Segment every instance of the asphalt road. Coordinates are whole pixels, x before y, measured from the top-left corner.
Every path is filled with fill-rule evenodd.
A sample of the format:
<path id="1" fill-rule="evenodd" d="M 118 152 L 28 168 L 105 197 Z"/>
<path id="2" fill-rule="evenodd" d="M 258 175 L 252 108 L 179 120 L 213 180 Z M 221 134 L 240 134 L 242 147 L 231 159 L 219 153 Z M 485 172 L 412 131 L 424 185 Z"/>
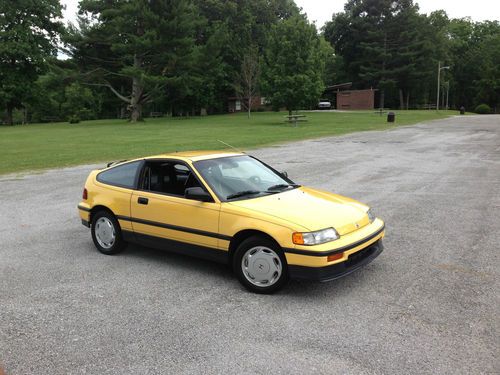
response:
<path id="1" fill-rule="evenodd" d="M 29 175 L 0 177 L 0 359 L 9 374 L 423 374 L 498 374 L 500 370 L 499 297 L 500 191 L 500 116 L 465 116 L 390 130 L 311 140 L 257 150 L 253 154 L 279 169 L 286 170 L 294 181 L 347 195 L 370 204 L 388 225 L 384 253 L 366 268 L 337 281 L 324 284 L 293 281 L 279 294 L 268 296 L 250 294 L 244 290 L 223 265 L 133 246 L 120 256 L 103 256 L 95 250 L 88 230 L 80 224 L 76 208 L 87 173 L 94 166 L 82 166 Z"/>

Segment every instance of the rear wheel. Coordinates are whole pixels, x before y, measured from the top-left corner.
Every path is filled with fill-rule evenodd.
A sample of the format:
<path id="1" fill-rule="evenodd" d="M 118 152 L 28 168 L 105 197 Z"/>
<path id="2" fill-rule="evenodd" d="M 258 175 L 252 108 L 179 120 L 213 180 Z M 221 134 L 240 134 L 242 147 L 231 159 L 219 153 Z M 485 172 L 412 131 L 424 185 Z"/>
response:
<path id="1" fill-rule="evenodd" d="M 263 237 L 256 236 L 243 241 L 238 247 L 233 258 L 233 268 L 240 282 L 249 290 L 253 292 L 267 294 L 275 292 L 284 286 L 288 280 L 288 270 L 285 258 L 281 250 L 273 241 Z"/>
<path id="2" fill-rule="evenodd" d="M 126 243 L 123 239 L 120 226 L 114 215 L 107 211 L 100 211 L 93 215 L 92 219 L 91 232 L 93 241 L 97 249 L 103 254 L 110 255 L 116 254 L 124 250 Z"/>

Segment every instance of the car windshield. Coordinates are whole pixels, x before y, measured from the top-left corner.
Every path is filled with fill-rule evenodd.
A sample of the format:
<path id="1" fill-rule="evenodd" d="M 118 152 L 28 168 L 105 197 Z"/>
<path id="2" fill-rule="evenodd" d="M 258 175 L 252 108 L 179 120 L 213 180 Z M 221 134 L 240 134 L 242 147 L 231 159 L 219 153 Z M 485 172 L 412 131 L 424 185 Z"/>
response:
<path id="1" fill-rule="evenodd" d="M 249 199 L 264 195 L 279 193 L 297 187 L 292 181 L 273 170 L 254 158 L 246 155 L 204 160 L 196 162 L 193 164 L 212 189 L 222 201 L 228 201 L 242 199 Z"/>

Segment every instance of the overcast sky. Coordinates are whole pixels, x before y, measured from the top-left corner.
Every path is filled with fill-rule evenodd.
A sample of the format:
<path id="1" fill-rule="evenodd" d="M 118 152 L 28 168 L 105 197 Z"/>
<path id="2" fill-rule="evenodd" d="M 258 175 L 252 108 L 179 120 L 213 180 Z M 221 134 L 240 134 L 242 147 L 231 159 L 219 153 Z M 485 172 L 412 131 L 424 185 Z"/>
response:
<path id="1" fill-rule="evenodd" d="M 429 13 L 435 10 L 444 9 L 450 18 L 460 18 L 470 16 L 474 21 L 495 20 L 500 20 L 500 0 L 418 0 L 417 3 L 419 4 L 421 13 Z M 346 0 L 294 0 L 307 13 L 309 20 L 316 21 L 317 26 L 320 27 L 327 21 L 331 19 L 332 14 L 343 10 Z M 77 10 L 78 0 L 61 0 L 62 4 L 66 5 L 65 16 L 66 20 L 73 21 Z"/>
<path id="2" fill-rule="evenodd" d="M 460 18 L 470 16 L 474 21 L 495 20 L 500 20 L 500 0 L 414 0 L 414 2 L 419 4 L 420 13 L 429 13 L 433 11 L 441 9 L 445 10 L 450 18 Z M 346 1 L 342 0 L 295 0 L 296 4 L 301 7 L 307 14 L 310 21 L 315 21 L 318 27 L 323 26 L 325 22 L 330 20 L 333 13 L 339 12 L 343 10 Z"/>

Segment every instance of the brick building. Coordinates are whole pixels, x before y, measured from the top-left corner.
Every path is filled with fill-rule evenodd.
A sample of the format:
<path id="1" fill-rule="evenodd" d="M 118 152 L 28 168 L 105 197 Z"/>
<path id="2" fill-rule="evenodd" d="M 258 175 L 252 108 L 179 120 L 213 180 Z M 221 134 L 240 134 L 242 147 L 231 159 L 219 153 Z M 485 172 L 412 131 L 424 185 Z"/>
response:
<path id="1" fill-rule="evenodd" d="M 374 109 L 375 94 L 375 90 L 371 89 L 367 89 L 363 90 L 348 90 L 340 91 L 340 90 L 336 92 L 336 108 L 340 110 L 370 110 Z"/>
<path id="2" fill-rule="evenodd" d="M 330 99 L 335 104 L 335 108 L 339 110 L 370 110 L 374 109 L 375 103 L 375 95 L 376 89 L 352 90 L 352 82 L 343 83 L 329 86 L 325 89 L 324 95 Z"/>

